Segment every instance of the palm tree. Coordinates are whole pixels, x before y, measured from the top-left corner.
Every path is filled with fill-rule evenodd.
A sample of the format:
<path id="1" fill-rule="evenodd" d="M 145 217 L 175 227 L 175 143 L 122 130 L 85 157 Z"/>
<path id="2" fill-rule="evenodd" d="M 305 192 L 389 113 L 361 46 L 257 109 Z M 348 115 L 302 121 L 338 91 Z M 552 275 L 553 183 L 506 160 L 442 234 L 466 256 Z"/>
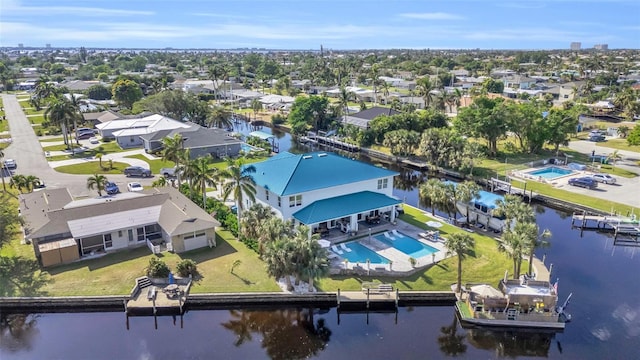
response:
<path id="1" fill-rule="evenodd" d="M 102 159 L 104 155 L 104 154 L 100 152 L 96 152 L 94 155 L 94 158 L 97 158 L 99 161 L 99 165 L 101 169 L 102 167 Z"/>
<path id="2" fill-rule="evenodd" d="M 616 162 L 622 160 L 622 156 L 620 155 L 619 150 L 614 150 L 607 158 L 607 160 L 611 161 L 613 168 L 615 168 L 616 164 Z"/>
<path id="3" fill-rule="evenodd" d="M 431 82 L 428 76 L 426 76 L 417 80 L 416 88 L 419 95 L 423 98 L 424 102 L 424 107 L 425 109 L 429 107 L 433 99 L 433 95 L 431 92 L 435 88 Z"/>
<path id="4" fill-rule="evenodd" d="M 251 107 L 254 113 L 254 119 L 257 119 L 257 113 L 262 110 L 263 106 L 259 99 L 253 99 L 251 102 Z"/>
<path id="5" fill-rule="evenodd" d="M 618 127 L 617 131 L 619 135 L 621 138 L 625 138 L 628 136 L 630 129 L 628 126 L 623 125 L 619 127 Z"/>
<path id="6" fill-rule="evenodd" d="M 166 137 L 162 140 L 163 144 L 162 152 L 161 153 L 163 161 L 173 161 L 176 165 L 176 173 L 178 186 L 180 186 L 181 180 L 181 175 L 179 170 L 180 166 L 181 155 L 184 151 L 184 139 L 181 134 L 177 133 L 172 137 Z"/>
<path id="7" fill-rule="evenodd" d="M 238 221 L 238 227 L 240 227 L 240 219 L 241 213 L 244 208 L 244 196 L 247 196 L 251 202 L 255 202 L 256 189 L 255 186 L 256 184 L 252 174 L 255 173 L 256 169 L 254 165 L 245 165 L 245 160 L 241 158 L 234 159 L 230 158 L 226 158 L 227 168 L 220 174 L 222 178 L 227 179 L 227 181 L 223 186 L 223 198 L 225 202 L 232 193 L 236 202 Z"/>
<path id="8" fill-rule="evenodd" d="M 462 261 L 468 252 L 473 249 L 475 245 L 475 241 L 469 234 L 463 233 L 454 233 L 449 236 L 445 240 L 445 246 L 447 250 L 446 254 L 447 256 L 454 255 L 458 255 L 457 279 L 457 283 L 456 292 L 461 292 L 462 274 Z"/>
<path id="9" fill-rule="evenodd" d="M 44 118 L 61 128 L 63 135 L 64 142 L 67 146 L 67 150 L 71 148 L 68 131 L 69 120 L 74 118 L 76 115 L 74 107 L 69 101 L 64 98 L 55 98 L 44 112 Z"/>
<path id="10" fill-rule="evenodd" d="M 245 239 L 258 240 L 258 252 L 260 255 L 264 252 L 263 244 L 260 240 L 262 234 L 265 233 L 262 228 L 264 223 L 275 216 L 275 213 L 271 207 L 265 206 L 259 203 L 257 203 L 242 214 L 242 232 L 241 234 Z"/>
<path id="11" fill-rule="evenodd" d="M 268 245 L 283 237 L 288 237 L 292 236 L 292 231 L 291 233 L 292 226 L 290 221 L 283 221 L 279 217 L 272 216 L 261 223 L 258 238 L 258 252 L 262 258 Z"/>
<path id="12" fill-rule="evenodd" d="M 154 187 L 164 187 L 168 185 L 167 178 L 163 176 L 161 176 L 156 180 L 152 182 L 151 186 Z"/>
<path id="13" fill-rule="evenodd" d="M 87 180 L 87 188 L 91 190 L 96 189 L 98 193 L 99 196 L 102 196 L 102 191 L 105 190 L 105 187 L 108 180 L 107 179 L 104 175 L 98 174 L 94 174 L 94 175 L 89 177 Z"/>
<path id="14" fill-rule="evenodd" d="M 19 174 L 11 177 L 10 186 L 16 189 L 21 193 L 23 193 L 22 189 L 27 187 L 26 181 L 26 177 L 23 175 Z"/>
<path id="15" fill-rule="evenodd" d="M 471 201 L 480 197 L 480 188 L 475 182 L 471 181 L 464 181 L 466 182 L 459 183 L 456 187 L 456 193 L 457 201 L 463 202 L 465 205 L 466 214 L 463 215 L 467 218 L 467 224 L 469 221 L 469 206 Z"/>
<path id="16" fill-rule="evenodd" d="M 28 191 L 28 192 L 32 192 L 34 188 L 41 185 L 42 184 L 41 180 L 37 177 L 33 175 L 28 175 L 24 177 L 24 183 Z"/>
<path id="17" fill-rule="evenodd" d="M 532 264 L 535 251 L 539 248 L 546 248 L 551 244 L 547 241 L 552 235 L 551 231 L 547 229 L 543 230 L 541 234 L 539 231 L 539 227 L 534 223 L 526 223 L 522 226 L 526 227 L 524 232 L 527 234 L 525 245 L 528 252 L 528 258 L 529 262 L 528 269 L 528 273 L 531 274 L 533 273 L 532 268 Z"/>
<path id="18" fill-rule="evenodd" d="M 194 160 L 193 182 L 196 190 L 200 190 L 202 194 L 203 208 L 206 208 L 206 196 L 207 186 L 216 187 L 216 184 L 219 178 L 219 172 L 218 168 L 210 166 L 211 164 L 211 157 L 200 157 Z"/>
<path id="19" fill-rule="evenodd" d="M 211 109 L 207 118 L 207 123 L 209 127 L 214 127 L 223 129 L 227 129 L 232 127 L 231 114 L 228 110 L 221 106 L 216 106 Z"/>
<path id="20" fill-rule="evenodd" d="M 521 264 L 523 256 L 527 248 L 527 244 L 530 233 L 530 223 L 522 222 L 517 222 L 513 228 L 507 230 L 503 233 L 502 240 L 498 242 L 498 251 L 507 253 L 507 257 L 513 261 L 513 269 L 514 279 L 518 279 L 520 275 Z"/>
<path id="21" fill-rule="evenodd" d="M 340 89 L 340 92 L 338 98 L 338 102 L 341 107 L 343 111 L 343 122 L 346 122 L 346 118 L 348 115 L 348 107 L 349 101 L 353 100 L 354 94 L 354 93 L 350 91 L 347 90 L 343 85 Z"/>
<path id="22" fill-rule="evenodd" d="M 444 182 L 443 182 L 436 178 L 430 178 L 427 182 L 422 184 L 419 189 L 419 193 L 420 201 L 426 206 L 431 208 L 431 213 L 435 218 L 435 212 L 436 208 L 439 208 L 444 200 Z"/>
<path id="23" fill-rule="evenodd" d="M 497 207 L 493 210 L 493 214 L 499 216 L 504 216 L 506 227 L 509 228 L 513 226 L 513 222 L 535 222 L 535 215 L 532 208 L 528 205 L 522 202 L 521 198 L 515 195 L 505 195 L 504 199 L 497 201 Z"/>

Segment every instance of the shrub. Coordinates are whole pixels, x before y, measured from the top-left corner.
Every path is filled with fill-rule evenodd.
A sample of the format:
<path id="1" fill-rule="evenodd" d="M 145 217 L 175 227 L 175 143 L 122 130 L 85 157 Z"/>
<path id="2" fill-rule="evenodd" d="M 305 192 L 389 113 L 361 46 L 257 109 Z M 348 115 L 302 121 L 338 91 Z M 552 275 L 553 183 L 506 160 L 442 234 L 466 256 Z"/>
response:
<path id="1" fill-rule="evenodd" d="M 190 259 L 183 259 L 177 264 L 176 269 L 177 272 L 179 276 L 183 277 L 187 277 L 190 275 L 194 278 L 197 274 L 197 267 L 196 262 Z"/>
<path id="2" fill-rule="evenodd" d="M 280 114 L 276 114 L 271 117 L 271 121 L 273 125 L 277 126 L 278 125 L 284 124 L 287 120 L 288 119 L 284 116 Z"/>
<path id="3" fill-rule="evenodd" d="M 146 275 L 150 277 L 161 278 L 165 278 L 169 276 L 170 270 L 166 263 L 156 257 L 150 258 L 148 267 L 146 269 Z"/>

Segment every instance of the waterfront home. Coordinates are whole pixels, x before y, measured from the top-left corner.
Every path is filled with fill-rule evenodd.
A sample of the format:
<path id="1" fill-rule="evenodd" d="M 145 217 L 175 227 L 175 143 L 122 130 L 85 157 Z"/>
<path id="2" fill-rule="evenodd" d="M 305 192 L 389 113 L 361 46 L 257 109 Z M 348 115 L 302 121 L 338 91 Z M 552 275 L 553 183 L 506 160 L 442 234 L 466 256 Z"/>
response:
<path id="1" fill-rule="evenodd" d="M 286 220 L 292 219 L 295 224 L 306 224 L 314 231 L 322 233 L 334 228 L 349 234 L 357 233 L 361 224 L 381 219 L 395 222 L 396 214 L 395 206 L 402 202 L 392 197 L 393 179 L 398 173 L 329 152 L 315 152 L 301 155 L 283 153 L 261 162 L 249 165 L 254 166 L 256 171 L 252 175 L 256 183 L 255 202 L 271 207 L 278 216 Z M 245 196 L 245 209 L 254 204 Z"/>
<path id="2" fill-rule="evenodd" d="M 345 123 L 353 125 L 363 129 L 367 129 L 369 127 L 369 123 L 374 119 L 379 116 L 389 116 L 399 114 L 402 112 L 389 108 L 375 106 L 370 108 L 356 113 L 351 115 L 346 116 Z"/>
<path id="3" fill-rule="evenodd" d="M 205 128 L 193 123 L 189 123 L 190 126 L 186 128 L 170 129 L 166 129 L 160 130 L 146 134 L 140 136 L 144 148 L 146 152 L 151 153 L 161 150 L 163 146 L 163 139 L 166 137 L 172 137 L 176 134 L 181 134 L 183 141 L 183 148 L 189 150 L 189 154 L 192 159 L 203 156 L 211 156 L 215 158 L 234 157 L 238 156 L 241 150 L 242 141 L 231 136 L 231 133 L 223 129 L 211 128 Z"/>
<path id="4" fill-rule="evenodd" d="M 25 220 L 25 239 L 32 242 L 36 256 L 43 266 L 48 266 L 66 263 L 111 252 L 144 246 L 148 246 L 152 252 L 156 253 L 162 250 L 171 250 L 179 253 L 207 246 L 215 246 L 215 227 L 221 224 L 177 190 L 171 187 L 155 188 L 146 193 L 127 193 L 73 201 L 66 189 L 46 189 L 41 191 L 20 195 L 20 212 Z"/>

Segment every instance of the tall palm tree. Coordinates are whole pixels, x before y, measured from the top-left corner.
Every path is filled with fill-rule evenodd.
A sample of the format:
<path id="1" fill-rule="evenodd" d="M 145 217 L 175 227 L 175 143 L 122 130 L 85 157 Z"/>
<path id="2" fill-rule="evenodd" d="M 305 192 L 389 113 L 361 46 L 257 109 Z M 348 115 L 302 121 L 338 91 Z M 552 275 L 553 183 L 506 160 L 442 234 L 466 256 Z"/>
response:
<path id="1" fill-rule="evenodd" d="M 90 190 L 96 189 L 98 193 L 99 196 L 102 196 L 102 191 L 106 190 L 105 189 L 106 184 L 108 180 L 105 175 L 97 174 L 93 174 L 95 175 L 89 177 L 87 180 L 87 188 Z"/>
<path id="2" fill-rule="evenodd" d="M 262 258 L 267 247 L 272 243 L 283 237 L 288 237 L 292 236 L 292 227 L 290 221 L 283 221 L 279 217 L 272 216 L 261 223 L 258 238 L 258 252 Z"/>
<path id="3" fill-rule="evenodd" d="M 258 99 L 253 99 L 251 102 L 251 107 L 254 113 L 254 119 L 257 119 L 257 113 L 262 110 L 263 106 L 261 101 Z"/>
<path id="4" fill-rule="evenodd" d="M 178 186 L 180 186 L 181 180 L 181 175 L 179 170 L 180 166 L 181 155 L 184 151 L 184 139 L 181 134 L 177 133 L 172 137 L 166 137 L 162 140 L 163 144 L 161 155 L 163 161 L 173 161 L 176 165 L 176 173 Z"/>
<path id="5" fill-rule="evenodd" d="M 343 111 L 343 122 L 346 122 L 346 118 L 348 115 L 348 104 L 354 97 L 354 93 L 346 89 L 347 88 L 343 86 L 340 88 L 340 92 L 338 98 L 338 102 L 341 107 Z"/>
<path id="6" fill-rule="evenodd" d="M 454 233 L 448 236 L 445 240 L 445 246 L 447 250 L 447 256 L 453 255 L 457 255 L 458 257 L 456 292 L 461 292 L 462 274 L 462 261 L 467 254 L 472 250 L 475 245 L 475 241 L 469 234 L 463 233 Z"/>
<path id="7" fill-rule="evenodd" d="M 622 160 L 622 156 L 620 155 L 619 150 L 615 149 L 607 158 L 607 160 L 611 161 L 613 167 L 615 168 L 617 161 L 618 161 Z"/>
<path id="8" fill-rule="evenodd" d="M 203 208 L 207 207 L 206 206 L 206 196 L 207 186 L 216 187 L 217 182 L 219 179 L 219 172 L 218 168 L 210 166 L 211 164 L 211 158 L 203 156 L 198 158 L 194 160 L 193 182 L 196 190 L 200 190 L 202 194 Z"/>
<path id="9" fill-rule="evenodd" d="M 16 189 L 21 193 L 23 193 L 22 189 L 27 188 L 26 180 L 26 176 L 19 174 L 11 177 L 10 186 Z"/>
<path id="10" fill-rule="evenodd" d="M 419 193 L 420 201 L 426 206 L 431 208 L 432 216 L 435 216 L 435 212 L 436 208 L 439 208 L 444 200 L 444 182 L 443 182 L 436 178 L 430 178 L 427 182 L 422 184 L 419 189 Z"/>
<path id="11" fill-rule="evenodd" d="M 264 223 L 275 216 L 275 213 L 271 207 L 265 206 L 259 203 L 256 203 L 249 209 L 243 213 L 241 221 L 242 221 L 242 232 L 241 234 L 245 239 L 258 240 L 258 252 L 260 255 L 264 252 L 263 244 L 260 240 L 262 234 L 264 234 L 263 227 Z"/>
<path id="12" fill-rule="evenodd" d="M 530 231 L 529 223 L 521 222 L 517 222 L 513 228 L 507 230 L 503 233 L 502 240 L 498 242 L 498 251 L 507 253 L 507 257 L 511 259 L 513 263 L 513 269 L 514 279 L 519 279 L 522 259 L 527 249 L 527 240 L 530 235 L 529 231 Z"/>
<path id="13" fill-rule="evenodd" d="M 480 188 L 475 182 L 471 181 L 466 181 L 456 185 L 457 200 L 464 203 L 466 212 L 467 213 L 463 215 L 467 218 L 467 223 L 469 220 L 469 206 L 471 201 L 480 197 Z"/>
<path id="14" fill-rule="evenodd" d="M 526 235 L 525 246 L 527 250 L 529 263 L 528 268 L 528 273 L 531 274 L 533 273 L 532 268 L 532 264 L 535 251 L 539 248 L 546 248 L 551 244 L 546 240 L 552 236 L 551 230 L 547 229 L 543 230 L 541 234 L 539 231 L 539 227 L 534 223 L 526 223 L 522 226 L 525 228 L 524 232 Z"/>
<path id="15" fill-rule="evenodd" d="M 41 180 L 37 177 L 33 175 L 26 175 L 24 178 L 24 182 L 28 192 L 32 192 L 33 191 L 35 187 L 39 186 L 42 184 Z"/>
<path id="16" fill-rule="evenodd" d="M 506 227 L 509 228 L 513 226 L 513 222 L 535 222 L 535 215 L 531 207 L 523 202 L 521 198 L 515 195 L 505 195 L 504 199 L 497 201 L 497 207 L 493 210 L 493 214 L 499 216 L 504 216 Z"/>
<path id="17" fill-rule="evenodd" d="M 425 109 L 429 107 L 434 97 L 433 96 L 432 92 L 435 88 L 431 82 L 428 76 L 418 79 L 416 83 L 416 89 L 419 95 L 423 98 L 424 102 L 424 107 Z"/>
<path id="18" fill-rule="evenodd" d="M 256 184 L 252 174 L 256 172 L 255 166 L 251 165 L 245 165 L 245 160 L 241 158 L 234 159 L 230 158 L 226 158 L 227 168 L 220 174 L 222 178 L 226 179 L 227 181 L 223 186 L 223 198 L 225 202 L 232 193 L 236 202 L 238 221 L 238 227 L 240 227 L 240 219 L 241 213 L 244 208 L 244 197 L 246 196 L 251 202 L 255 202 L 256 189 L 255 186 Z"/>
<path id="19" fill-rule="evenodd" d="M 69 120 L 72 120 L 76 115 L 75 109 L 71 103 L 64 98 L 58 97 L 53 99 L 49 106 L 44 113 L 44 118 L 61 128 L 64 142 L 67 146 L 67 150 L 71 148 L 71 144 L 69 140 L 69 135 L 68 131 L 69 125 Z"/>

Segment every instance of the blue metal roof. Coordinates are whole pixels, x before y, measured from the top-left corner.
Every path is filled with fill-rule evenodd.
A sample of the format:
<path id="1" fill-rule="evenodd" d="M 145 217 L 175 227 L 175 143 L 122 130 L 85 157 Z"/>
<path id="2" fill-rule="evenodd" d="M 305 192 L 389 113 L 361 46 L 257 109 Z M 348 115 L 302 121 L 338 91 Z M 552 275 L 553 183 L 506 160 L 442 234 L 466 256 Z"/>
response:
<path id="1" fill-rule="evenodd" d="M 399 173 L 341 156 L 330 152 L 315 152 L 299 155 L 288 153 L 281 153 L 262 162 L 252 164 L 256 170 L 252 175 L 257 185 L 264 187 L 280 196 L 291 195 L 363 181 L 383 178 L 397 175 Z"/>
<path id="2" fill-rule="evenodd" d="M 317 201 L 293 214 L 294 218 L 303 223 L 308 225 L 345 217 L 354 214 L 400 204 L 401 201 L 387 196 L 383 194 L 370 191 L 360 192 Z"/>

